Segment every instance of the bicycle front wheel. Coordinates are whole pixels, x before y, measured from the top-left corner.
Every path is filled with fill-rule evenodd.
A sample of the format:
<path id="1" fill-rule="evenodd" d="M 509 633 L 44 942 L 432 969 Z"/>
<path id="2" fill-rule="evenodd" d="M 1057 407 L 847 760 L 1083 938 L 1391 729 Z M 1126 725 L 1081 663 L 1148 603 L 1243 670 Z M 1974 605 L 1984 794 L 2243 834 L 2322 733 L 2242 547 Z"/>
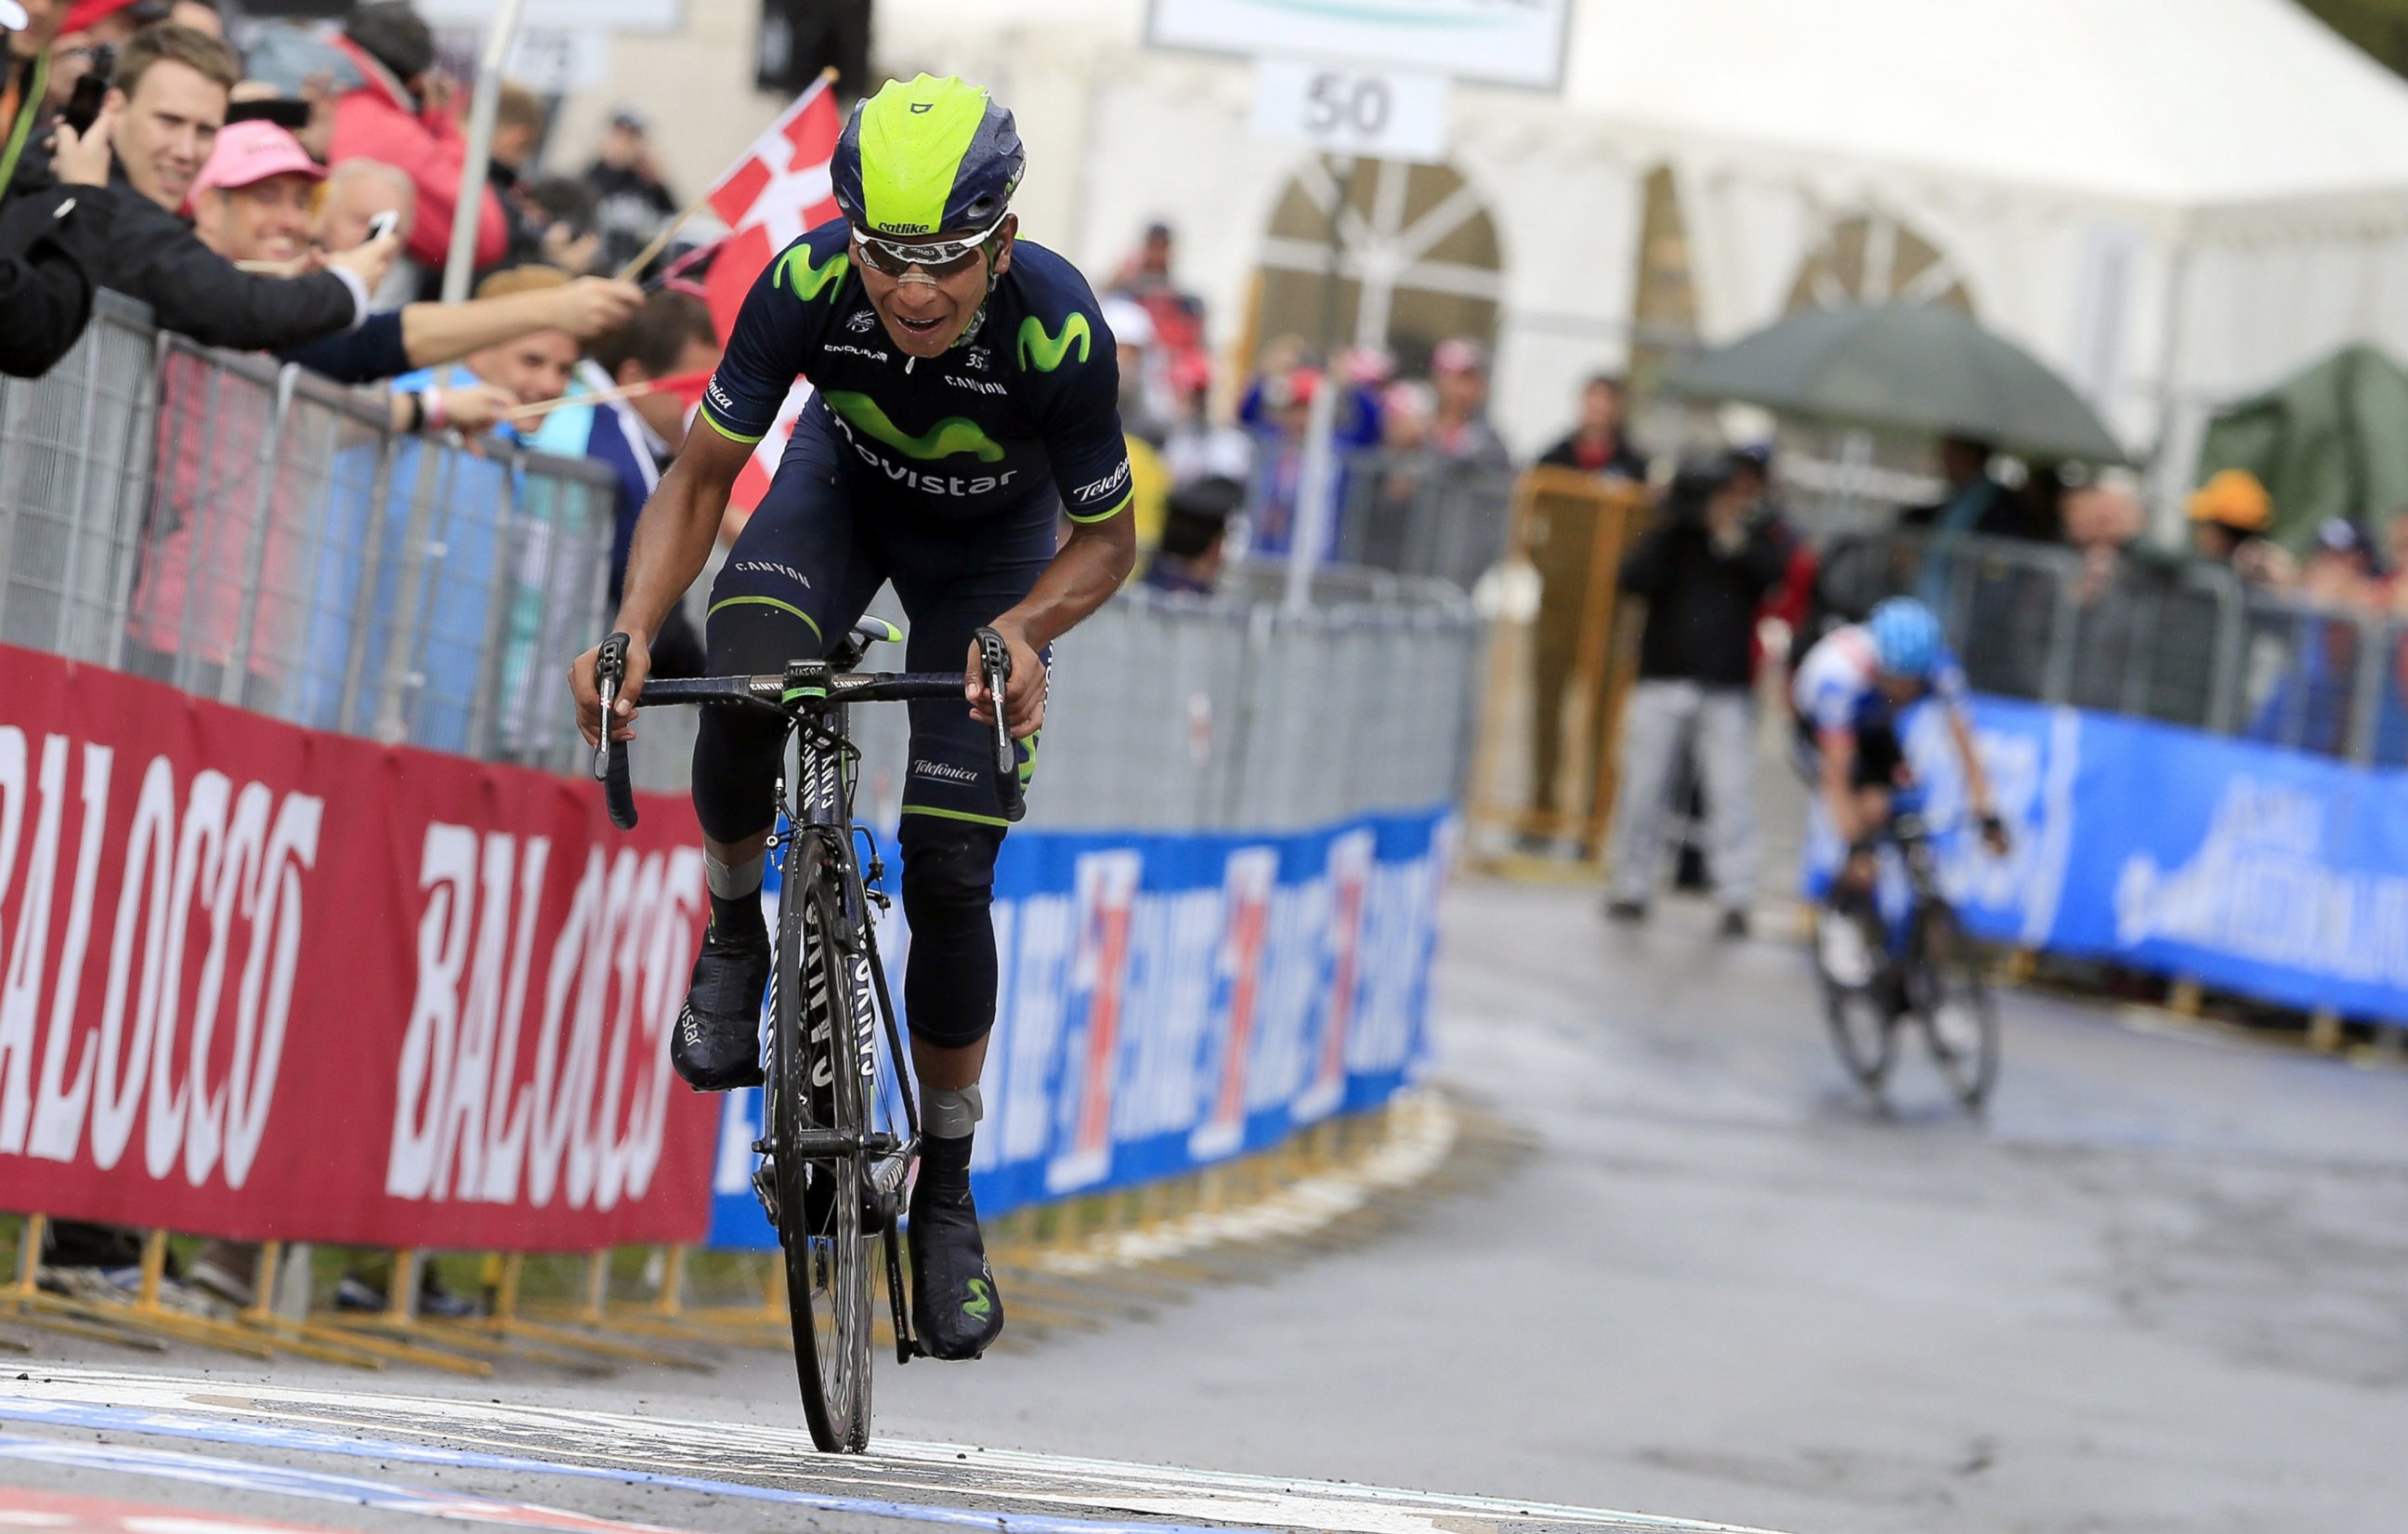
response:
<path id="1" fill-rule="evenodd" d="M 2000 1056 L 2000 1026 L 1995 1005 L 1982 972 L 1979 955 L 1952 910 L 1936 903 L 1924 909 L 1917 924 L 1915 952 L 1921 971 L 1914 1008 L 1935 1066 L 1965 1109 L 1978 1113 L 1995 1084 Z"/>
<path id="2" fill-rule="evenodd" d="M 770 1094 L 771 1153 L 797 1375 L 811 1437 L 823 1452 L 859 1452 L 867 1447 L 870 1399 L 870 1269 L 864 1219 L 864 1153 L 857 1147 L 866 1128 L 865 1097 L 856 1050 L 861 1022 L 840 944 L 841 885 L 819 838 L 797 830 L 787 860 L 781 896 Z M 806 1155 L 788 1149 L 831 1132 L 851 1138 L 856 1148 L 847 1153 Z"/>
<path id="3" fill-rule="evenodd" d="M 1813 942 L 1827 1025 L 1843 1068 L 1869 1093 L 1878 1099 L 1895 1054 L 1896 1018 L 1889 1004 L 1878 925 L 1873 920 L 1838 912 L 1825 907 L 1814 910 Z M 1848 974 L 1836 973 L 1831 949 L 1845 948 L 1844 957 L 1855 960 Z M 1851 934 L 1827 932 L 1825 924 L 1848 923 L 1854 926 L 1854 942 L 1839 942 Z"/>

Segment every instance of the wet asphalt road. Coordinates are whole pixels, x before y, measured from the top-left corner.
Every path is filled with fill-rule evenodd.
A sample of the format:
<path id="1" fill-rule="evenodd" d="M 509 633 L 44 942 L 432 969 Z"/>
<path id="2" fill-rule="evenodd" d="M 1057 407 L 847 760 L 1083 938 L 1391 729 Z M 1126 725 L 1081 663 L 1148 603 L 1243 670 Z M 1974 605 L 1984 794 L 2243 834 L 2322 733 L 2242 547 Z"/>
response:
<path id="1" fill-rule="evenodd" d="M 274 1380 L 343 1391 L 349 1404 L 303 1414 L 427 1442 L 500 1444 L 584 1463 L 682 1467 L 748 1484 L 1067 1516 L 1188 1518 L 1366 1529 L 1498 1527 L 1490 1512 L 1219 1492 L 1068 1466 L 982 1460 L 977 1451 L 1015 1450 L 1626 1509 L 1797 1531 L 2379 1531 L 2404 1527 L 2408 1473 L 2408 1078 L 2045 996 L 2008 997 L 2005 1075 L 1986 1123 L 1964 1120 L 1917 1058 L 1905 1063 L 1892 1114 L 1874 1114 L 1845 1086 L 1822 1040 L 1806 960 L 1787 940 L 1716 943 L 1701 911 L 1669 903 L 1642 932 L 1606 931 L 1584 892 L 1466 882 L 1454 894 L 1442 983 L 1448 1088 L 1511 1127 L 1526 1148 L 1481 1190 L 1420 1202 L 1401 1226 L 1369 1242 L 977 1366 L 881 1370 L 880 1434 L 944 1444 L 836 1476 L 767 1433 L 799 1427 L 788 1366 L 753 1354 L 708 1377 L 642 1369 L 595 1384 L 530 1370 L 491 1384 L 280 1367 Z M 874 1510 L 736 1500 L 688 1488 L 150 1436 L 111 1426 L 11 1423 L 0 1435 L 221 1455 L 467 1490 L 689 1529 L 886 1527 Z M 423 1516 L 141 1476 L 52 1459 L 0 1460 L 0 1482 L 348 1528 L 434 1528 Z M 375 1399 L 380 1394 L 749 1424 L 717 1452 L 710 1430 L 484 1420 Z M 252 1372 L 184 1349 L 159 1368 L 209 1380 L 235 1417 Z M 1051 1498 L 1015 1502 L 994 1492 L 1043 1481 Z M 122 1368 L 130 1355 L 75 1352 L 79 1362 Z"/>

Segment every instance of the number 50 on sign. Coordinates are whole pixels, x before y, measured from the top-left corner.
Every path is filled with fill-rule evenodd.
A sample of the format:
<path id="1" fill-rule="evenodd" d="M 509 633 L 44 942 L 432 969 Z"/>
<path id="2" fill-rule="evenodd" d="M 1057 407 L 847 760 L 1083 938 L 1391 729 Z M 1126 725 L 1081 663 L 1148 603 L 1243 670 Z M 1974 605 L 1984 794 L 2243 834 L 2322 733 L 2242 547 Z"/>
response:
<path id="1" fill-rule="evenodd" d="M 1446 156 L 1449 81 L 1439 76 L 1268 57 L 1257 61 L 1254 133 L 1259 137 L 1303 144 L 1327 152 L 1425 163 L 1442 162 Z"/>

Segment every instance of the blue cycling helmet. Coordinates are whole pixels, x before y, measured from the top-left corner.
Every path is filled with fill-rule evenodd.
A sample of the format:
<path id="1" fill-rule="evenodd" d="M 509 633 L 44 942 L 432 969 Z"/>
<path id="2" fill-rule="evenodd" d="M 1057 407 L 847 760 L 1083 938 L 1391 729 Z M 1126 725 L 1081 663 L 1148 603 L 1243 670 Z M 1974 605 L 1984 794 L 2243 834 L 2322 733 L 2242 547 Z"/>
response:
<path id="1" fill-rule="evenodd" d="M 1939 621 L 1928 606 L 1916 598 L 1900 596 L 1884 600 L 1873 609 L 1866 624 L 1876 652 L 1877 663 L 1883 673 L 1919 680 L 1928 679 L 1938 665 L 1944 639 Z"/>

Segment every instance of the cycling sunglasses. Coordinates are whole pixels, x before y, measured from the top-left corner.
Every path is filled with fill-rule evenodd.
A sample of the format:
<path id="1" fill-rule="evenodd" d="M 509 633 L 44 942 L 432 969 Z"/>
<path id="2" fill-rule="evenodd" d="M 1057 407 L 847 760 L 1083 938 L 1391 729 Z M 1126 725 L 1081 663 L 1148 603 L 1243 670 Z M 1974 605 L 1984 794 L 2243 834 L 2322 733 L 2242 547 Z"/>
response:
<path id="1" fill-rule="evenodd" d="M 915 265 L 932 276 L 950 276 L 966 269 L 978 259 L 1008 212 L 977 235 L 965 239 L 910 243 L 889 240 L 856 232 L 854 238 L 866 265 L 885 275 L 900 277 Z"/>

